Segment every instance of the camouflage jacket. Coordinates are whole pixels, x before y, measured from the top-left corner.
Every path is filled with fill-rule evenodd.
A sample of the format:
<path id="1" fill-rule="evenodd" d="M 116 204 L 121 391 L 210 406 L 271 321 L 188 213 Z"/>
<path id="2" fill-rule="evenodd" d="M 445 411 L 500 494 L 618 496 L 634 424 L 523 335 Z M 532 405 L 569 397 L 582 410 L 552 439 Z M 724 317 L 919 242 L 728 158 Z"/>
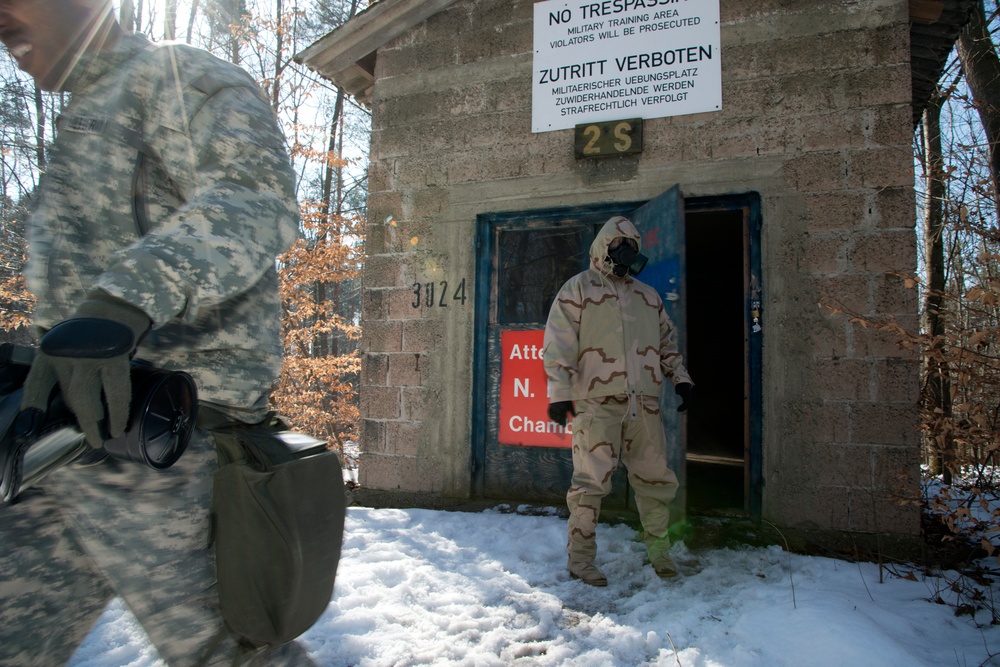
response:
<path id="1" fill-rule="evenodd" d="M 72 98 L 58 121 L 58 132 L 29 223 L 28 287 L 37 298 L 35 323 L 44 330 L 71 315 L 89 290 L 97 287 L 144 310 L 155 326 L 135 355 L 163 367 L 186 370 L 196 378 L 202 400 L 239 409 L 265 406 L 267 391 L 280 370 L 280 310 L 274 257 L 289 248 L 296 236 L 298 217 L 293 175 L 275 115 L 254 81 L 244 71 L 201 50 L 178 44 L 153 45 L 142 36 L 127 35 L 112 50 L 84 54 L 65 85 Z"/>
<path id="2" fill-rule="evenodd" d="M 641 240 L 633 222 L 617 215 L 604 224 L 590 248 L 590 267 L 567 281 L 557 294 L 551 307 L 544 334 L 544 366 L 547 374 L 550 403 L 625 394 L 659 396 L 665 377 L 673 383 L 692 382 L 678 350 L 674 325 L 667 315 L 660 297 L 654 289 L 630 276 L 613 276 L 611 260 L 606 261 L 608 248 L 613 239 L 618 236 L 634 239 L 641 249 Z"/>

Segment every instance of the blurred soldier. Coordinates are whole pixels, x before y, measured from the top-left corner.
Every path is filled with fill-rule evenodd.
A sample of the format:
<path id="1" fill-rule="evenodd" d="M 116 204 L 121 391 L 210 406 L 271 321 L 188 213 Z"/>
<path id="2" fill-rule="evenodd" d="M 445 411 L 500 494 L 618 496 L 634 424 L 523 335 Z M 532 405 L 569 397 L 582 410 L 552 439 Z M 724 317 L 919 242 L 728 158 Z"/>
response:
<path id="1" fill-rule="evenodd" d="M 568 566 L 571 576 L 593 586 L 607 586 L 605 575 L 593 564 L 596 556 L 596 528 L 603 498 L 611 491 L 611 477 L 620 459 L 627 469 L 643 528 L 650 561 L 659 577 L 674 577 L 678 571 L 669 555 L 669 507 L 679 483 L 667 464 L 667 446 L 660 410 L 661 388 L 666 378 L 683 399 L 678 411 L 686 410 L 693 386 L 677 347 L 675 329 L 656 290 L 630 276 L 629 269 L 639 256 L 640 237 L 632 221 L 617 215 L 604 224 L 590 248 L 590 267 L 566 282 L 556 296 L 549 313 L 544 336 L 544 364 L 548 378 L 549 418 L 563 426 L 572 413 L 574 475 L 566 498 L 570 514 L 568 529 Z"/>
<path id="2" fill-rule="evenodd" d="M 39 425 L 56 382 L 92 447 L 124 431 L 129 405 L 129 358 L 134 355 L 161 367 L 187 371 L 195 377 L 202 407 L 233 421 L 257 425 L 268 408 L 268 389 L 280 370 L 279 309 L 275 257 L 292 245 L 298 229 L 293 175 L 275 115 L 253 80 L 243 70 L 184 45 L 153 45 L 142 36 L 125 33 L 114 18 L 111 0 L 0 0 L 0 39 L 18 65 L 44 90 L 70 93 L 29 223 L 28 286 L 37 298 L 35 323 L 42 336 L 57 326 L 76 345 L 57 354 L 38 354 L 27 381 L 18 426 L 29 430 Z M 0 665 L 65 665 L 113 596 L 120 595 L 142 624 L 163 659 L 170 665 L 227 664 L 262 658 L 227 632 L 220 615 L 209 529 L 212 475 L 217 466 L 212 433 L 198 428 L 181 460 L 166 471 L 108 459 L 94 466 L 67 465 L 45 480 L 43 490 L 0 512 Z"/>

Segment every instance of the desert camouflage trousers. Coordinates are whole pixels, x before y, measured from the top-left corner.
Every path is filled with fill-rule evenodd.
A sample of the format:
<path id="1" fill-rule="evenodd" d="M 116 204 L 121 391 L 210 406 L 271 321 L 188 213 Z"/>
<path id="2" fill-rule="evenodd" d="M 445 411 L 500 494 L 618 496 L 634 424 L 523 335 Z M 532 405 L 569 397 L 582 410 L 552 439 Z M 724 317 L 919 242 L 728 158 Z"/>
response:
<path id="1" fill-rule="evenodd" d="M 168 470 L 155 470 L 139 463 L 108 460 L 93 467 L 68 466 L 51 474 L 43 483 L 44 490 L 28 489 L 16 504 L 0 509 L 0 666 L 56 667 L 67 663 L 113 597 L 120 596 L 142 625 L 164 661 L 173 667 L 195 665 L 312 665 L 296 643 L 284 646 L 276 654 L 260 655 L 241 645 L 225 630 L 219 608 L 213 550 L 210 545 L 210 512 L 213 474 L 217 467 L 214 442 L 208 432 L 197 428 L 185 454 Z"/>
<path id="2" fill-rule="evenodd" d="M 596 532 L 602 500 L 612 490 L 612 476 L 621 461 L 627 469 L 629 483 L 633 488 L 640 520 L 647 535 L 659 537 L 666 536 L 669 525 L 669 504 L 675 497 L 678 487 L 677 477 L 667 464 L 667 444 L 662 422 L 658 397 L 635 397 L 631 403 L 628 396 L 621 395 L 576 401 L 573 422 L 573 441 L 572 450 L 574 470 L 567 498 L 569 513 L 567 550 L 570 570 L 577 571 L 593 563 L 597 553 Z"/>

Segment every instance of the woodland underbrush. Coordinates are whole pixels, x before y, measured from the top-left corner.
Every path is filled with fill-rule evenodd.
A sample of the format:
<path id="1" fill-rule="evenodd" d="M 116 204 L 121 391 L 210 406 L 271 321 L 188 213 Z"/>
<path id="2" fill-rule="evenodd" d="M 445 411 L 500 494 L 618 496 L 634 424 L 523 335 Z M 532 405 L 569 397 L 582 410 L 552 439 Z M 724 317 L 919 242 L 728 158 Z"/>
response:
<path id="1" fill-rule="evenodd" d="M 926 467 L 923 472 L 922 538 L 927 551 L 923 566 L 889 565 L 890 571 L 905 578 L 914 578 L 919 574 L 934 574 L 924 580 L 936 582 L 929 597 L 934 602 L 951 606 L 957 616 L 968 616 L 979 624 L 1000 625 L 1000 467 L 989 465 L 964 465 L 952 471 L 950 483 L 943 483 L 941 475 L 934 475 Z"/>

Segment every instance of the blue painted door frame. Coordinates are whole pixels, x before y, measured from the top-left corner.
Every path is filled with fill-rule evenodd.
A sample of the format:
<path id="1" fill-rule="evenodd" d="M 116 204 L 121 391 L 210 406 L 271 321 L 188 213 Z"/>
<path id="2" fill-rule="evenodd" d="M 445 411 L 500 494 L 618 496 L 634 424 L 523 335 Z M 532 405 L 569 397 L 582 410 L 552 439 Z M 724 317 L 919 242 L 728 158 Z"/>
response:
<path id="1" fill-rule="evenodd" d="M 559 503 L 565 493 L 572 467 L 570 451 L 546 448 L 504 447 L 496 446 L 496 372 L 499 330 L 544 327 L 544 317 L 536 307 L 533 320 L 504 325 L 499 320 L 498 291 L 507 284 L 497 258 L 503 234 L 523 229 L 564 229 L 568 224 L 596 229 L 612 215 L 626 215 L 636 223 L 644 237 L 644 252 L 651 260 L 639 278 L 658 289 L 672 319 L 679 327 L 682 351 L 686 340 L 685 314 L 686 290 L 684 255 L 683 197 L 676 187 L 647 202 L 615 202 L 585 206 L 481 214 L 477 218 L 476 245 L 475 340 L 472 436 L 470 459 L 473 497 Z M 759 515 L 762 480 L 760 465 L 760 360 L 761 336 L 748 336 L 747 349 L 748 386 L 747 511 Z M 721 208 L 741 211 L 745 219 L 747 262 L 746 315 L 749 319 L 753 300 L 760 302 L 760 206 L 757 194 L 687 199 L 692 209 Z M 685 465 L 683 421 L 674 410 L 676 399 L 671 392 L 664 397 L 665 424 L 670 439 L 681 444 L 671 448 L 671 464 L 683 480 Z M 625 474 L 615 481 L 616 492 L 608 500 L 607 508 L 629 505 Z M 683 498 L 674 512 L 684 513 Z"/>

